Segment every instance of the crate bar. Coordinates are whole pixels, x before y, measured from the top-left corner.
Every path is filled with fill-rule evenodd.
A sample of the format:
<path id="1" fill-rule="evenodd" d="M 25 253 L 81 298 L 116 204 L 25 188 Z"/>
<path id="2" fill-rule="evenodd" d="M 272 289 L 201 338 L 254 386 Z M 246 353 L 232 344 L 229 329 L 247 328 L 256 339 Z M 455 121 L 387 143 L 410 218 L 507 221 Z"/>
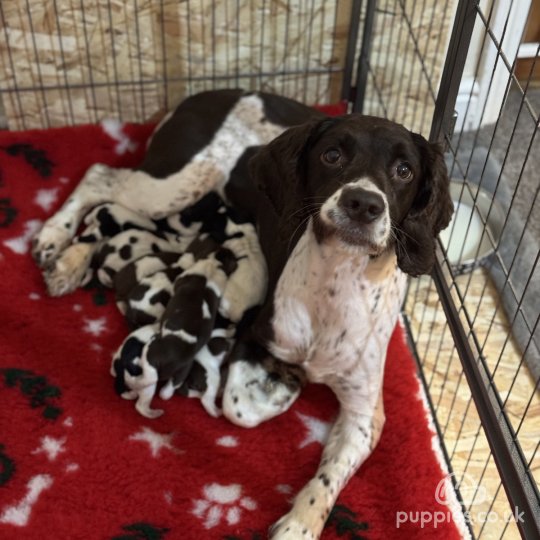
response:
<path id="1" fill-rule="evenodd" d="M 362 0 L 353 0 L 351 8 L 349 31 L 347 42 L 347 46 L 342 83 L 342 87 L 341 98 L 346 101 L 353 102 L 355 101 L 355 96 L 356 88 L 352 86 L 353 70 L 356 53 L 356 46 L 358 37 L 360 16 L 361 14 Z M 336 1 L 336 19 L 337 17 L 337 3 Z M 334 30 L 336 25 L 334 24 Z"/>
<path id="2" fill-rule="evenodd" d="M 513 436 L 513 431 L 505 416 L 497 395 L 493 395 L 493 387 L 489 383 L 489 378 L 485 370 L 481 371 L 466 334 L 440 264 L 436 263 L 433 276 L 468 383 L 496 464 L 512 508 L 522 512 L 523 520 L 517 520 L 517 525 L 523 538 L 540 538 L 540 511 L 534 481 L 526 467 L 520 446 Z M 454 124 L 454 107 L 476 18 L 478 7 L 478 1 L 460 0 L 458 7 L 436 103 L 429 141 L 435 142 L 450 141 Z"/>
<path id="3" fill-rule="evenodd" d="M 306 72 L 300 68 L 300 70 L 278 71 L 270 72 L 272 71 L 233 74 L 229 75 L 218 75 L 213 79 L 207 75 L 188 77 L 190 76 L 170 76 L 166 79 L 168 82 L 201 81 L 229 81 L 237 79 L 253 79 L 261 76 L 273 76 L 277 75 L 281 76 L 290 75 L 302 75 Z M 96 88 L 117 86 L 123 87 L 137 85 L 151 85 L 165 82 L 164 78 L 156 78 L 152 79 L 141 79 L 137 81 L 97 82 L 92 85 Z M 6 94 L 24 92 L 35 92 L 37 87 L 31 86 L 22 87 L 0 88 L 0 94 Z M 310 75 L 333 73 L 341 73 L 343 69 L 339 68 L 326 69 L 328 68 L 315 68 L 309 71 Z M 67 86 L 60 84 L 41 87 L 44 90 L 57 90 L 66 89 Z M 90 84 L 84 83 L 69 84 L 69 89 L 81 89 L 88 88 Z"/>
<path id="4" fill-rule="evenodd" d="M 434 406 L 429 387 L 415 342 L 409 318 L 407 314 L 403 314 L 403 321 L 405 328 L 407 339 L 407 343 L 413 354 L 417 369 L 417 374 L 420 380 L 420 382 L 437 435 L 443 457 L 448 470 L 448 474 L 451 481 L 463 514 L 465 516 L 466 510 L 460 490 L 460 486 L 453 469 L 451 457 L 449 456 L 445 441 L 438 418 L 436 407 Z M 472 540 L 476 538 L 473 530 L 471 526 L 470 520 L 464 520 Z"/>
<path id="5" fill-rule="evenodd" d="M 369 59 L 371 52 L 371 48 L 373 40 L 373 32 L 375 25 L 376 0 L 367 0 L 366 12 L 365 17 L 361 49 L 358 61 L 357 76 L 355 98 L 353 102 L 353 112 L 363 113 L 363 110 L 369 70 Z"/>
<path id="6" fill-rule="evenodd" d="M 446 138 L 450 140 L 453 133 L 454 122 L 454 108 L 473 31 L 479 0 L 460 0 L 457 9 L 453 28 L 436 102 L 430 136 L 430 141 L 442 143 Z"/>

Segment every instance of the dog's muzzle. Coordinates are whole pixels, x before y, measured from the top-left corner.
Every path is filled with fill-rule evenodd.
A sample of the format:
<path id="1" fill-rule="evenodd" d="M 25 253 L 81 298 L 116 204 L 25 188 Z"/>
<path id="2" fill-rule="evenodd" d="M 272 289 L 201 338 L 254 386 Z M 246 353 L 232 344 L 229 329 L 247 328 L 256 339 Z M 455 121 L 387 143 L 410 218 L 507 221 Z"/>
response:
<path id="1" fill-rule="evenodd" d="M 386 248 L 390 232 L 390 220 L 388 204 L 384 193 L 379 189 L 368 179 L 361 179 L 343 187 L 325 202 L 321 208 L 319 219 L 319 227 L 327 234 L 336 234 L 345 244 L 360 247 L 365 246 L 370 254 L 377 255 Z"/>
<path id="2" fill-rule="evenodd" d="M 337 205 L 346 215 L 350 220 L 359 224 L 367 225 L 373 222 L 381 216 L 385 209 L 385 204 L 381 195 L 373 191 L 369 191 L 365 189 L 353 187 L 355 188 L 344 188 L 338 200 Z"/>

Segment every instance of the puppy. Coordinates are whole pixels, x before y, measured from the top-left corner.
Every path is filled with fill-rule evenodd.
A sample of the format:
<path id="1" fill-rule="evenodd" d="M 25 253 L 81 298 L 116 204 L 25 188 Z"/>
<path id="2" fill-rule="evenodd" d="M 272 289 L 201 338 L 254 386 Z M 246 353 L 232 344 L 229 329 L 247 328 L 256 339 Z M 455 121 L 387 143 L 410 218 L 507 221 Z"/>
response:
<path id="1" fill-rule="evenodd" d="M 381 435 L 384 422 L 382 384 L 387 347 L 404 299 L 407 275 L 416 276 L 430 272 L 435 261 L 435 237 L 449 222 L 453 211 L 448 178 L 441 149 L 393 122 L 368 116 L 350 115 L 312 122 L 289 130 L 263 149 L 252 159 L 252 177 L 262 195 L 257 204 L 258 233 L 269 271 L 269 295 L 254 324 L 235 346 L 223 400 L 224 414 L 235 423 L 249 427 L 269 418 L 275 410 L 268 406 L 270 374 L 256 362 L 276 359 L 304 370 L 310 381 L 328 385 L 340 400 L 340 412 L 327 441 L 318 471 L 295 498 L 292 509 L 271 528 L 272 539 L 317 539 L 342 488 L 373 450 Z M 291 404 L 295 395 L 282 395 Z"/>

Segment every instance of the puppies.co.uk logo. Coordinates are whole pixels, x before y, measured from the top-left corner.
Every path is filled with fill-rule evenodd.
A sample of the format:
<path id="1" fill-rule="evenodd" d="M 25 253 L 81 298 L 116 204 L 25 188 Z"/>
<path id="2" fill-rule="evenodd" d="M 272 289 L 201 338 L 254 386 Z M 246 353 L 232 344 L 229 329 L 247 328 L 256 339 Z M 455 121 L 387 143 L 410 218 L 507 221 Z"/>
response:
<path id="1" fill-rule="evenodd" d="M 495 523 L 499 522 L 506 523 L 512 520 L 519 522 L 523 521 L 523 513 L 516 507 L 513 512 L 509 510 L 502 515 L 489 505 L 489 510 L 485 511 L 479 507 L 488 503 L 490 499 L 488 491 L 484 486 L 480 485 L 469 475 L 465 474 L 459 478 L 453 473 L 445 476 L 438 484 L 435 490 L 434 497 L 435 501 L 441 505 L 446 506 L 448 510 L 426 511 L 416 511 L 410 512 L 400 511 L 396 512 L 396 529 L 409 522 L 422 528 L 431 527 L 436 529 L 445 523 L 452 522 L 465 524 L 482 523 Z M 468 510 L 462 511 L 456 496 L 458 490 L 463 506 Z"/>
<path id="2" fill-rule="evenodd" d="M 456 474 L 452 473 L 447 475 L 439 481 L 434 494 L 435 501 L 442 505 L 448 506 L 449 502 L 449 497 L 455 497 L 454 491 L 459 491 L 461 498 L 464 507 L 469 508 L 475 505 L 480 505 L 488 500 L 488 496 L 486 488 L 482 485 L 478 485 L 470 475 L 464 473 L 462 477 L 458 480 Z"/>

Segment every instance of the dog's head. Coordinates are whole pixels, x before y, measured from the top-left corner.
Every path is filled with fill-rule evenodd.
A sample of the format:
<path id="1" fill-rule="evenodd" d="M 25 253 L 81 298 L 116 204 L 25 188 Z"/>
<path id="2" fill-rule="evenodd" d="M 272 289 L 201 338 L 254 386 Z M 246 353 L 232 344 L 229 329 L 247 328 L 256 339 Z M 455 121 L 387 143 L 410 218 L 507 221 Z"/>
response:
<path id="1" fill-rule="evenodd" d="M 399 267 L 405 272 L 414 276 L 430 272 L 435 260 L 435 236 L 449 224 L 454 209 L 449 193 L 449 182 L 442 152 L 438 145 L 428 143 L 424 138 L 393 122 L 380 118 L 353 114 L 335 118 L 327 118 L 289 129 L 258 153 L 251 162 L 251 173 L 260 189 L 265 193 L 279 218 L 278 227 L 282 235 L 292 234 L 308 216 L 313 217 L 314 229 L 319 242 L 333 236 L 346 246 L 353 246 L 371 255 L 377 255 L 392 247 L 396 250 Z"/>

